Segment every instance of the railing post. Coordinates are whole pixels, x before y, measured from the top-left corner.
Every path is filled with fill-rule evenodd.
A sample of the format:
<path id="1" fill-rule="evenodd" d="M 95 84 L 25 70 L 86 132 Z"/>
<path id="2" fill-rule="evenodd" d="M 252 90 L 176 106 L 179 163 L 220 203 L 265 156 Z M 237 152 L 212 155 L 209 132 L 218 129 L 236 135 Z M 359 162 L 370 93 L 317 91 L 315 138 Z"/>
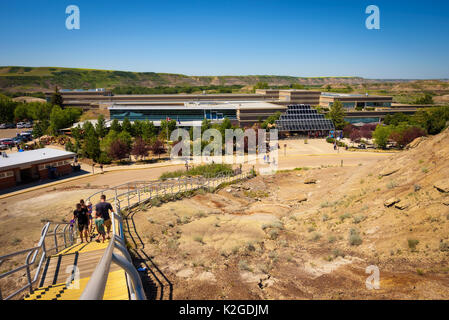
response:
<path id="1" fill-rule="evenodd" d="M 137 191 L 138 195 L 138 201 L 140 204 L 141 201 L 140 190 L 138 187 Z"/>
<path id="2" fill-rule="evenodd" d="M 63 230 L 64 245 L 66 249 L 67 245 L 66 232 L 68 225 L 66 225 Z"/>
<path id="3" fill-rule="evenodd" d="M 30 263 L 29 259 L 31 255 L 34 251 L 30 251 L 27 256 L 26 261 L 26 271 L 27 277 L 30 293 L 32 293 L 32 282 L 30 270 Z"/>
<path id="4" fill-rule="evenodd" d="M 57 235 L 57 231 L 60 225 L 59 224 L 57 225 L 56 226 L 54 230 L 54 238 L 56 253 L 60 252 L 58 250 Z"/>

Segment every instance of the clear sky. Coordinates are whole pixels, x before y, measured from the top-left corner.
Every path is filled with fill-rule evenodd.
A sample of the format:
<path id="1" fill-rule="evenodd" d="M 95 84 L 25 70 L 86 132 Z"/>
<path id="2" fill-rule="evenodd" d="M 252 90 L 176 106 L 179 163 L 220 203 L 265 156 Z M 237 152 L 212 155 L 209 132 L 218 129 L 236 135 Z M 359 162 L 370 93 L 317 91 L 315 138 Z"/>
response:
<path id="1" fill-rule="evenodd" d="M 172 1 L 132 0 L 0 0 L 0 65 L 73 67 L 148 72 L 180 73 L 190 75 L 280 75 L 303 76 L 360 76 L 368 78 L 449 78 L 449 1 L 379 0 L 362 1 L 350 0 L 239 0 L 207 0 Z M 66 30 L 66 6 L 74 4 L 81 9 L 81 30 Z M 380 8 L 380 30 L 369 30 L 365 27 L 366 7 L 372 4 Z"/>

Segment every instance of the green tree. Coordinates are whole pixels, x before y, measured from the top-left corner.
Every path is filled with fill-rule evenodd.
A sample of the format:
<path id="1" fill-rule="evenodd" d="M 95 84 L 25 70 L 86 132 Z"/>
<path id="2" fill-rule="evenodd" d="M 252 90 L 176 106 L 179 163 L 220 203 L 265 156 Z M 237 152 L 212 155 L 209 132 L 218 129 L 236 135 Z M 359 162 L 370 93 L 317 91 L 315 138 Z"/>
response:
<path id="1" fill-rule="evenodd" d="M 345 127 L 346 123 L 344 119 L 345 115 L 345 113 L 343 105 L 340 100 L 336 100 L 330 108 L 328 115 L 327 113 L 327 118 L 331 119 L 333 121 L 334 125 L 337 130 L 341 130 Z"/>
<path id="2" fill-rule="evenodd" d="M 122 123 L 122 130 L 127 132 L 132 135 L 133 135 L 133 129 L 132 125 L 130 121 L 126 116 L 124 120 Z"/>
<path id="3" fill-rule="evenodd" d="M 167 141 L 170 139 L 171 132 L 175 130 L 177 125 L 177 124 L 176 120 L 172 120 L 168 121 L 167 120 L 163 120 L 161 121 L 160 132 L 161 136 L 166 137 Z"/>
<path id="4" fill-rule="evenodd" d="M 374 131 L 372 135 L 377 146 L 383 149 L 386 147 L 391 132 L 391 128 L 387 126 L 378 125 Z"/>
<path id="5" fill-rule="evenodd" d="M 417 104 L 434 104 L 433 98 L 431 94 L 426 93 L 423 97 L 417 98 L 414 103 Z"/>
<path id="6" fill-rule="evenodd" d="M 97 123 L 95 128 L 97 136 L 103 139 L 106 134 L 106 129 L 104 116 L 100 114 L 97 119 Z"/>
<path id="7" fill-rule="evenodd" d="M 18 104 L 9 98 L 3 95 L 0 95 L 0 121 L 1 123 L 5 123 L 5 122 L 9 123 L 14 121 L 14 113 L 16 108 Z"/>
<path id="8" fill-rule="evenodd" d="M 115 133 L 120 133 L 122 131 L 122 127 L 117 119 L 114 119 L 111 124 L 110 130 L 113 131 L 117 132 Z"/>
<path id="9" fill-rule="evenodd" d="M 90 122 L 86 122 L 90 124 L 90 125 L 85 126 L 84 131 L 85 131 L 84 135 L 85 137 L 84 141 L 83 150 L 84 155 L 91 159 L 95 161 L 97 161 L 99 157 L 101 152 L 100 147 L 100 142 L 93 126 Z"/>
<path id="10" fill-rule="evenodd" d="M 33 133 L 32 133 L 34 138 L 38 138 L 46 134 L 50 124 L 48 120 L 41 120 L 34 125 L 33 129 Z"/>
<path id="11" fill-rule="evenodd" d="M 269 89 L 269 86 L 267 82 L 257 82 L 255 86 L 254 85 L 254 89 Z"/>
<path id="12" fill-rule="evenodd" d="M 145 121 L 143 121 L 141 125 L 141 137 L 146 141 L 156 136 L 156 128 L 154 125 L 154 123 L 147 120 Z"/>
<path id="13" fill-rule="evenodd" d="M 274 115 L 269 116 L 261 125 L 261 128 L 266 130 L 269 129 L 270 125 L 276 124 L 274 123 L 281 118 L 281 112 L 277 111 Z"/>
<path id="14" fill-rule="evenodd" d="M 290 88 L 293 89 L 301 90 L 304 89 L 304 85 L 295 83 L 294 83 L 290 85 Z"/>
<path id="15" fill-rule="evenodd" d="M 80 109 L 74 109 L 72 108 L 63 110 L 60 106 L 55 105 L 52 109 L 50 116 L 50 130 L 49 128 L 51 134 L 56 135 L 61 129 L 69 127 L 73 125 L 73 123 L 77 121 L 82 113 Z M 89 123 L 91 122 L 86 122 Z"/>
<path id="16" fill-rule="evenodd" d="M 19 121 L 26 120 L 31 120 L 32 118 L 32 114 L 31 116 L 30 111 L 27 105 L 22 103 L 17 106 L 14 111 L 14 118 Z"/>
<path id="17" fill-rule="evenodd" d="M 56 87 L 54 92 L 51 98 L 51 101 L 50 101 L 52 105 L 56 105 L 62 107 L 63 105 L 63 98 L 59 91 L 58 87 Z"/>

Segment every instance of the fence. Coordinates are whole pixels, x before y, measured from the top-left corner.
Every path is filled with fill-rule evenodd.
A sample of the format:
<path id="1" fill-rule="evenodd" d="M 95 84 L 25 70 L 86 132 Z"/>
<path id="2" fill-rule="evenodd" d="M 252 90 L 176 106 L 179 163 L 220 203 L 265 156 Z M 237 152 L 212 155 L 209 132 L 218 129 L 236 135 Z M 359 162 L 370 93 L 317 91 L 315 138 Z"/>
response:
<path id="1" fill-rule="evenodd" d="M 66 248 L 74 244 L 76 238 L 76 234 L 73 229 L 73 226 L 67 223 L 63 223 L 55 224 L 47 221 L 42 230 L 40 239 L 36 247 L 1 256 L 0 257 L 0 266 L 7 260 L 20 255 L 26 255 L 25 263 L 15 268 L 0 275 L 0 279 L 3 279 L 20 271 L 25 270 L 26 276 L 26 284 L 22 287 L 3 298 L 1 290 L 0 291 L 0 300 L 8 300 L 13 298 L 22 292 L 28 289 L 31 293 L 33 289 L 33 285 L 38 281 L 44 262 L 52 252 L 57 253 L 59 252 L 61 247 Z M 47 238 L 54 243 L 49 248 L 46 243 Z M 37 264 L 36 270 L 32 270 L 32 269 Z M 36 273 L 32 276 L 33 271 Z M 40 258 L 38 259 L 39 254 Z"/>

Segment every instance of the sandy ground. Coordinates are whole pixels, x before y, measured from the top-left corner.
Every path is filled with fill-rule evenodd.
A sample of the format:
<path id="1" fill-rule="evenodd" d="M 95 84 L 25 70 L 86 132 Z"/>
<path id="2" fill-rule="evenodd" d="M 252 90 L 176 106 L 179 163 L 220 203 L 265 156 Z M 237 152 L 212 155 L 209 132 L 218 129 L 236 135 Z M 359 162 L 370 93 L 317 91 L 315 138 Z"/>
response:
<path id="1" fill-rule="evenodd" d="M 351 167 L 314 169 L 281 173 L 273 177 L 261 176 L 243 183 L 225 188 L 215 194 L 199 194 L 191 198 L 139 211 L 133 216 L 138 234 L 142 240 L 144 250 L 172 283 L 174 299 L 449 299 L 449 272 L 446 253 L 438 249 L 440 239 L 447 239 L 449 221 L 441 212 L 438 216 L 439 224 L 430 225 L 416 234 L 409 231 L 416 222 L 413 212 L 399 213 L 397 209 L 385 209 L 372 206 L 377 198 L 383 199 L 384 189 L 368 197 L 361 196 L 360 181 L 367 178 L 372 170 L 368 167 L 361 167 L 356 173 Z M 380 288 L 372 291 L 365 286 L 368 275 L 365 269 L 371 265 L 380 270 Z M 362 244 L 351 245 L 349 232 L 354 228 L 360 232 Z M 411 251 L 406 240 L 416 238 L 420 240 L 419 249 Z M 315 184 L 304 184 L 310 178 L 317 179 Z"/>
<path id="2" fill-rule="evenodd" d="M 16 129 L 0 129 L 0 139 L 11 138 L 13 138 L 17 136 L 17 134 L 22 133 L 20 132 L 31 131 L 32 129 L 33 128 L 28 128 L 20 129 L 14 128 Z"/>

